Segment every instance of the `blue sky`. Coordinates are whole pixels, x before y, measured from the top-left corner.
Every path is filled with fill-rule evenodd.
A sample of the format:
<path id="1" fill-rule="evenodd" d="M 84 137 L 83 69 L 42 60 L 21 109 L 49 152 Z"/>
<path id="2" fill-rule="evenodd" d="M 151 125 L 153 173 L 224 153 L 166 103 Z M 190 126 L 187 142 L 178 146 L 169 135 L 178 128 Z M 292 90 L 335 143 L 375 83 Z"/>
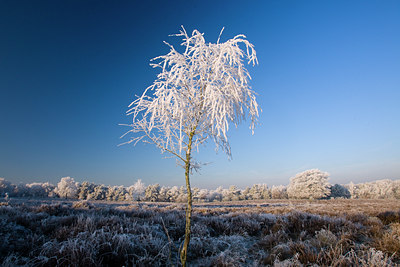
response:
<path id="1" fill-rule="evenodd" d="M 258 94 L 258 101 L 263 110 L 255 133 L 252 137 L 246 122 L 237 129 L 231 128 L 229 133 L 233 156 L 230 162 L 222 152 L 216 153 L 211 142 L 196 155 L 202 162 L 212 162 L 192 177 L 192 185 L 204 188 L 226 187 L 233 184 L 243 187 L 257 183 L 288 184 L 290 177 L 307 169 L 318 168 L 331 174 L 330 183 L 364 182 L 379 179 L 400 179 L 400 1 L 254 1 L 250 3 L 239 1 L 2 1 L 0 7 L 0 176 L 14 183 L 48 181 L 56 184 L 63 176 L 70 176 L 81 182 L 86 181 L 115 185 L 130 185 L 140 178 L 147 184 L 184 185 L 184 171 L 171 159 L 164 159 L 158 150 L 150 145 L 116 146 L 125 140 L 118 139 L 127 129 L 117 124 L 131 121 L 124 113 L 131 101 L 155 80 L 157 72 L 149 66 L 149 59 L 169 52 L 163 41 L 178 43 L 169 34 L 177 33 L 183 24 L 189 33 L 195 28 L 204 33 L 207 42 L 216 42 L 221 28 L 226 27 L 221 41 L 242 33 L 255 45 L 259 62 L 257 67 L 248 67 L 253 79 L 251 85 Z"/>

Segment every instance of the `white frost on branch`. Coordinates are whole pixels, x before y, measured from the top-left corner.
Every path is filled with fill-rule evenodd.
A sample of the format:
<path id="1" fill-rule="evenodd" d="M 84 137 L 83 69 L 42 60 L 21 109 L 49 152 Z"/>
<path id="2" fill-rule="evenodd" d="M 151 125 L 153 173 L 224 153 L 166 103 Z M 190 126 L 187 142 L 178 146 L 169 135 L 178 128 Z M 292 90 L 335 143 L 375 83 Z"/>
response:
<path id="1" fill-rule="evenodd" d="M 216 145 L 216 151 L 220 148 L 231 158 L 231 151 L 227 135 L 230 123 L 236 126 L 247 117 L 251 120 L 250 127 L 253 133 L 259 112 L 254 92 L 249 85 L 250 75 L 244 65 L 244 58 L 250 64 L 254 65 L 258 63 L 254 46 L 248 41 L 244 35 L 238 35 L 224 42 L 206 43 L 203 34 L 195 29 L 190 37 L 182 26 L 180 33 L 173 36 L 182 37 L 183 53 L 178 52 L 173 46 L 165 42 L 171 50 L 168 54 L 152 59 L 151 67 L 162 69 L 153 84 L 146 89 L 143 94 L 130 104 L 127 115 L 133 115 L 133 123 L 128 125 L 131 129 L 125 134 L 132 134 L 131 139 L 127 142 L 136 144 L 140 141 L 155 144 L 163 152 L 169 152 L 185 163 L 185 154 L 188 149 L 190 135 L 193 134 L 192 147 L 198 149 L 208 138 L 212 138 Z M 192 164 L 191 167 L 198 167 L 198 164 Z"/>

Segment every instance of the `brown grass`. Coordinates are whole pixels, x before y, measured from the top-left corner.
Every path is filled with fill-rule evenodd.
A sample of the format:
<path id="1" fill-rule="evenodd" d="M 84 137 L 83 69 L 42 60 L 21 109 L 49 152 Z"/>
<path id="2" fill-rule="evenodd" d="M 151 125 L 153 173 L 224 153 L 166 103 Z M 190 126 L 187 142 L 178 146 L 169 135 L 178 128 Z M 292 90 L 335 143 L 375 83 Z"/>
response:
<path id="1" fill-rule="evenodd" d="M 281 266 L 384 266 L 398 266 L 400 262 L 400 224 L 399 220 L 400 202 L 389 200 L 284 200 L 196 203 L 193 216 L 192 239 L 188 256 L 190 266 L 258 266 L 262 265 Z M 0 206 L 0 237 L 3 241 L 0 245 L 0 265 L 5 266 L 25 265 L 30 266 L 113 266 L 117 265 L 158 266 L 179 266 L 178 250 L 184 235 L 184 205 L 173 203 L 146 203 L 90 201 L 54 201 L 56 200 L 26 202 L 13 200 L 7 206 Z"/>

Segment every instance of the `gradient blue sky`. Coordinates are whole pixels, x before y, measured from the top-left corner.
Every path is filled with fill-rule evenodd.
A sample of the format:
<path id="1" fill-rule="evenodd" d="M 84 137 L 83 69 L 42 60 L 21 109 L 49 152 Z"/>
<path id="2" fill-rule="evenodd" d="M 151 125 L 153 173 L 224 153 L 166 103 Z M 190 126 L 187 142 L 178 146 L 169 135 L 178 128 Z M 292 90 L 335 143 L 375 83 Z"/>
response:
<path id="1" fill-rule="evenodd" d="M 330 183 L 362 182 L 385 178 L 400 179 L 400 1 L 130 1 L 1 1 L 0 2 L 0 176 L 14 183 L 48 181 L 56 184 L 62 176 L 70 176 L 81 182 L 85 180 L 112 185 L 130 185 L 140 178 L 147 184 L 184 185 L 184 171 L 171 159 L 165 159 L 152 145 L 116 146 L 125 140 L 118 139 L 127 129 L 117 124 L 131 122 L 124 114 L 130 102 L 154 81 L 157 71 L 149 66 L 149 59 L 168 52 L 168 47 L 161 41 L 178 42 L 168 34 L 177 33 L 183 24 L 189 33 L 194 29 L 204 32 L 207 41 L 215 42 L 221 29 L 225 26 L 222 41 L 242 33 L 255 45 L 259 61 L 259 66 L 248 68 L 253 78 L 252 87 L 259 94 L 258 101 L 263 110 L 255 135 L 251 135 L 247 123 L 229 132 L 233 156 L 230 162 L 222 152 L 215 154 L 212 142 L 203 148 L 197 156 L 201 161 L 212 162 L 192 177 L 192 185 L 204 188 L 226 187 L 233 184 L 243 187 L 257 183 L 288 184 L 289 178 L 306 169 L 318 168 L 331 174 Z"/>

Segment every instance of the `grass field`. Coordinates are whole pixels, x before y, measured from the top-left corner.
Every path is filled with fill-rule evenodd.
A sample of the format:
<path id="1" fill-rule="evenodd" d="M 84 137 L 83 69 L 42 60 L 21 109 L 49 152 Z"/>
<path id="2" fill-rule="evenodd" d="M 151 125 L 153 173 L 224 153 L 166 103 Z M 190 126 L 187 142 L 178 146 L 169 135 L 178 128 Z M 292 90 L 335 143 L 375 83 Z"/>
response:
<path id="1" fill-rule="evenodd" d="M 338 199 L 336 200 L 280 200 L 196 203 L 194 210 L 192 236 L 188 257 L 189 266 L 390 266 L 400 266 L 400 200 L 376 200 Z M 13 199 L 0 205 L 0 263 L 4 266 L 24 265 L 29 266 L 179 266 L 178 251 L 184 236 L 184 204 L 144 202 L 140 203 L 71 201 L 48 199 L 39 200 Z"/>

